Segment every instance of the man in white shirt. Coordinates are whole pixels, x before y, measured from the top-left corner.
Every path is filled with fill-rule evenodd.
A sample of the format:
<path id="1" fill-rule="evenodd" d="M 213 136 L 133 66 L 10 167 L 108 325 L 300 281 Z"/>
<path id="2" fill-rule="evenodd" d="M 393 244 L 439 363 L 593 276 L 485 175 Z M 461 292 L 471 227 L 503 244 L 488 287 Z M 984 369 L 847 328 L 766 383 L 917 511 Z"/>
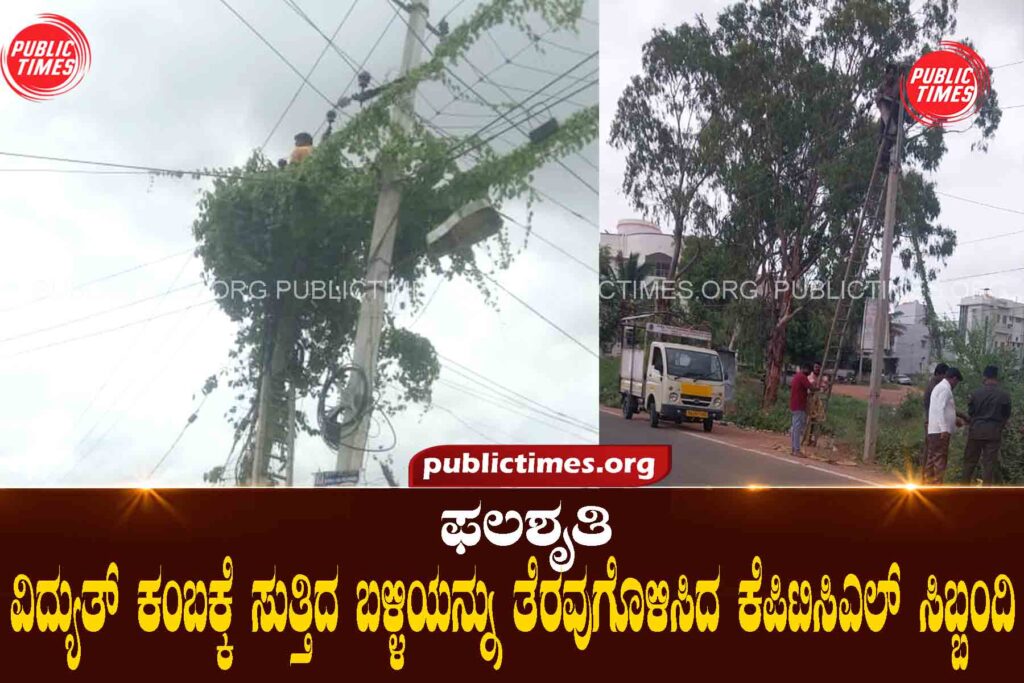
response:
<path id="1" fill-rule="evenodd" d="M 943 484 L 947 464 L 950 441 L 957 428 L 958 414 L 956 410 L 953 391 L 962 379 L 960 371 L 953 366 L 946 370 L 945 378 L 936 384 L 930 397 L 928 417 L 927 456 L 923 473 L 924 484 Z"/>

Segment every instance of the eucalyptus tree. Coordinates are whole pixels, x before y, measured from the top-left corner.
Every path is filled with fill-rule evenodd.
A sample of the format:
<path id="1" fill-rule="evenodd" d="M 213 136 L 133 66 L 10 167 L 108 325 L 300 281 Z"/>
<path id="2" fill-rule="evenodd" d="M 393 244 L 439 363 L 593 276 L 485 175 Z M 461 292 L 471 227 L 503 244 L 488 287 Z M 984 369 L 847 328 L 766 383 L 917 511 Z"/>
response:
<path id="1" fill-rule="evenodd" d="M 633 159 L 639 166 L 627 166 L 627 176 L 677 178 L 676 163 L 689 164 L 691 177 L 708 179 L 699 192 L 703 206 L 721 207 L 722 219 L 694 227 L 711 231 L 716 240 L 748 252 L 736 258 L 756 265 L 750 276 L 760 282 L 765 326 L 765 406 L 775 403 L 786 354 L 788 324 L 805 309 L 797 294 L 808 280 L 834 281 L 850 251 L 851 225 L 863 202 L 876 157 L 878 129 L 872 96 L 888 63 L 907 64 L 956 30 L 956 1 L 928 0 L 913 10 L 908 0 L 765 0 L 759 3 L 736 3 L 720 12 L 713 26 L 701 17 L 672 29 L 657 29 L 648 46 L 670 56 L 672 73 L 691 86 L 681 95 L 681 105 L 693 113 L 694 148 L 681 156 L 663 145 Z M 927 174 L 937 169 L 946 151 L 944 130 L 935 128 L 911 133 L 906 146 L 896 227 L 897 248 L 902 256 L 918 252 L 942 263 L 955 249 L 955 231 L 938 223 L 939 203 Z M 971 124 L 982 151 L 995 133 L 1001 114 L 993 91 Z M 934 270 L 917 266 L 908 277 L 934 278 Z M 640 79 L 657 77 L 645 58 L 645 74 Z M 667 172 L 658 171 L 661 161 L 668 161 Z M 637 192 L 656 197 L 641 186 Z"/>

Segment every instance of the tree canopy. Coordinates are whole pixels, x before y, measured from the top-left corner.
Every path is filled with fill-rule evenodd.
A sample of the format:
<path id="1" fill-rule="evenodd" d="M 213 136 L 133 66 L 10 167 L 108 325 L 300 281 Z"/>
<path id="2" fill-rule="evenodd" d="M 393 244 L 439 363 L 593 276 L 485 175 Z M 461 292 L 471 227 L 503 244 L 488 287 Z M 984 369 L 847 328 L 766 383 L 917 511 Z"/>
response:
<path id="1" fill-rule="evenodd" d="M 750 264 L 748 276 L 764 283 L 787 283 L 789 290 L 765 286 L 760 302 L 767 324 L 750 345 L 764 349 L 767 373 L 765 404 L 774 402 L 787 347 L 786 330 L 795 315 L 809 312 L 792 295 L 793 287 L 808 277 L 829 283 L 838 276 L 850 250 L 851 225 L 863 202 L 880 142 L 872 97 L 888 63 L 907 64 L 956 30 L 956 1 L 928 0 L 915 11 L 908 0 L 766 0 L 729 5 L 711 25 L 702 16 L 673 28 L 657 28 L 643 50 L 643 68 L 620 97 L 610 141 L 628 153 L 624 189 L 635 207 L 646 215 L 664 212 L 687 217 L 685 232 L 712 238 L 711 249 L 726 249 L 733 262 Z M 936 128 L 912 131 L 905 149 L 896 225 L 896 252 L 910 270 L 898 284 L 907 289 L 915 278 L 935 279 L 935 268 L 924 265 L 925 258 L 942 264 L 955 250 L 955 232 L 938 222 L 940 204 L 927 174 L 937 169 L 946 150 L 945 131 Z M 984 150 L 995 132 L 1001 115 L 994 90 L 971 123 L 978 149 Z"/>

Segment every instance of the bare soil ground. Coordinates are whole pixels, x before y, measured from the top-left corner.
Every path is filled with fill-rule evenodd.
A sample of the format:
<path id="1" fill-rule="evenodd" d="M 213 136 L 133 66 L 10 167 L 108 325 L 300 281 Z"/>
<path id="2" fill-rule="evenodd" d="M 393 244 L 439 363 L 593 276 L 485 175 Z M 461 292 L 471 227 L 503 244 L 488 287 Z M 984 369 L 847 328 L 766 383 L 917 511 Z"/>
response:
<path id="1" fill-rule="evenodd" d="M 900 387 L 881 388 L 881 402 L 885 405 L 895 406 L 900 404 L 908 394 L 916 391 L 921 393 L 916 387 L 906 386 L 898 386 Z M 833 394 L 847 396 L 867 401 L 869 389 L 868 385 L 842 384 L 835 384 L 832 390 Z"/>

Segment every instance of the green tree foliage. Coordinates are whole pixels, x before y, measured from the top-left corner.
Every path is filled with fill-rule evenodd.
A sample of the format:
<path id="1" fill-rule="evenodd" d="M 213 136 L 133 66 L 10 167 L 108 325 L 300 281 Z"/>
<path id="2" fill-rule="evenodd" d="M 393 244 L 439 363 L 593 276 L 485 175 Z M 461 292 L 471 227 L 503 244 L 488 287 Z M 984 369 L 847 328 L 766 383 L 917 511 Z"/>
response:
<path id="1" fill-rule="evenodd" d="M 980 325 L 967 331 L 966 335 L 955 333 L 947 336 L 947 344 L 956 357 L 951 364 L 959 368 L 964 378 L 962 389 L 958 385 L 957 394 L 958 409 L 966 413 L 967 398 L 971 392 L 982 384 L 984 368 L 990 364 L 999 368 L 1001 387 L 1010 393 L 1012 404 L 1011 419 L 1004 430 L 1000 457 L 1004 483 L 1024 484 L 1024 363 L 1019 350 L 997 347 L 993 341 L 992 329 L 986 325 Z M 951 453 L 957 463 L 962 459 L 962 448 L 957 454 Z"/>
<path id="2" fill-rule="evenodd" d="M 622 317 L 637 314 L 642 312 L 644 302 L 638 297 L 642 286 L 654 272 L 650 263 L 640 263 L 640 255 L 635 253 L 624 256 L 621 252 L 613 257 L 608 247 L 602 247 L 599 256 L 599 272 L 601 297 L 599 311 L 600 343 L 603 348 L 610 348 L 616 340 L 619 330 L 619 323 Z"/>
<path id="3" fill-rule="evenodd" d="M 506 199 L 524 197 L 532 204 L 531 173 L 541 165 L 579 150 L 597 135 L 597 107 L 585 109 L 563 120 L 556 134 L 499 155 L 481 136 L 440 137 L 418 121 L 407 131 L 393 125 L 389 109 L 421 81 L 444 77 L 446 67 L 455 67 L 475 40 L 488 29 L 504 22 L 527 30 L 527 14 L 540 14 L 551 27 L 573 28 L 581 15 L 581 0 L 490 0 L 440 42 L 428 59 L 352 116 L 303 162 L 279 170 L 257 151 L 241 169 L 226 169 L 202 197 L 193 230 L 209 283 L 243 283 L 241 295 L 218 298 L 221 307 L 239 326 L 232 356 L 236 361 L 230 385 L 238 389 L 238 401 L 252 401 L 271 339 L 288 346 L 287 375 L 301 396 L 315 393 L 327 370 L 337 365 L 353 341 L 359 308 L 359 296 L 313 297 L 307 283 L 318 281 L 345 287 L 365 276 L 370 235 L 384 168 L 397 179 L 403 194 L 397 223 L 390 228 L 397 231 L 390 287 L 408 293 L 414 305 L 422 305 L 421 279 L 429 273 L 471 279 L 489 301 L 491 293 L 469 249 L 442 258 L 427 250 L 425 234 L 470 200 L 487 198 L 499 206 Z M 381 347 L 379 379 L 403 391 L 398 403 L 430 401 L 430 387 L 439 374 L 439 364 L 429 339 L 397 327 L 389 314 Z M 502 231 L 491 256 L 498 269 L 508 267 L 514 255 L 507 235 Z M 293 283 L 291 292 L 278 298 L 274 290 L 277 282 Z M 250 289 L 260 282 L 269 286 L 265 298 Z M 399 407 L 377 404 L 390 412 Z M 282 325 L 292 332 L 282 336 Z M 246 427 L 244 417 L 235 426 Z"/>
<path id="4" fill-rule="evenodd" d="M 644 73 L 634 79 L 620 101 L 612 142 L 648 138 L 650 142 L 628 148 L 626 192 L 658 200 L 651 188 L 672 186 L 682 174 L 705 181 L 691 194 L 683 193 L 696 224 L 690 229 L 714 237 L 713 249 L 726 249 L 731 258 L 751 265 L 747 277 L 765 284 L 761 315 L 767 321 L 757 345 L 764 349 L 766 371 L 764 405 L 774 404 L 788 347 L 787 330 L 794 317 L 811 313 L 791 293 L 805 279 L 832 281 L 838 277 L 850 249 L 851 225 L 863 202 L 874 163 L 879 137 L 873 95 L 888 62 L 906 64 L 955 30 L 956 1 L 928 0 L 913 10 L 908 0 L 765 0 L 759 3 L 735 3 L 721 12 L 713 26 L 701 17 L 672 29 L 657 29 L 645 48 Z M 946 150 L 943 130 L 911 134 L 906 150 L 896 227 L 897 254 L 921 254 L 941 263 L 955 248 L 955 232 L 937 223 L 939 203 L 926 173 L 936 170 Z M 642 97 L 677 98 L 657 107 L 668 112 L 685 111 L 685 135 L 665 137 L 632 112 Z M 972 123 L 982 149 L 994 134 L 1001 114 L 993 91 Z M 679 93 L 651 92 L 648 81 L 660 79 L 688 84 Z M 934 271 L 920 266 L 909 277 L 934 278 Z"/>

